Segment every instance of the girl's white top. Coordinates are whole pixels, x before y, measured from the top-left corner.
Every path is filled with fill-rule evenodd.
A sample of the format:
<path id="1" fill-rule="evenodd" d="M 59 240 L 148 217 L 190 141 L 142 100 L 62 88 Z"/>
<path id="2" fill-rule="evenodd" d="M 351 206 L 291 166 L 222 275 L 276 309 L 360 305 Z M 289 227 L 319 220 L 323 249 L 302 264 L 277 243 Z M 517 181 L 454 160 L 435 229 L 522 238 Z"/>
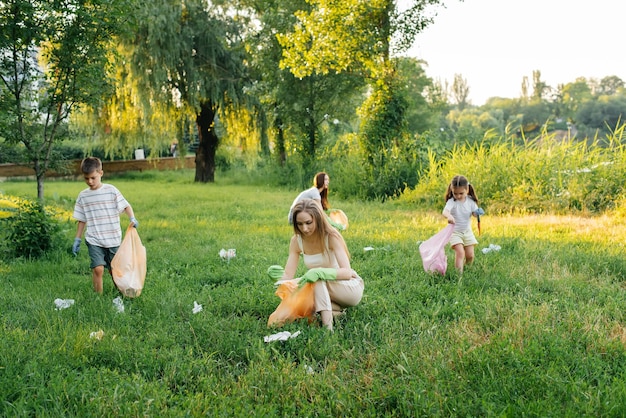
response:
<path id="1" fill-rule="evenodd" d="M 472 198 L 468 196 L 464 202 L 457 201 L 451 198 L 447 201 L 442 213 L 448 210 L 455 220 L 455 225 L 454 232 L 464 232 L 471 228 L 471 214 L 479 208 Z"/>

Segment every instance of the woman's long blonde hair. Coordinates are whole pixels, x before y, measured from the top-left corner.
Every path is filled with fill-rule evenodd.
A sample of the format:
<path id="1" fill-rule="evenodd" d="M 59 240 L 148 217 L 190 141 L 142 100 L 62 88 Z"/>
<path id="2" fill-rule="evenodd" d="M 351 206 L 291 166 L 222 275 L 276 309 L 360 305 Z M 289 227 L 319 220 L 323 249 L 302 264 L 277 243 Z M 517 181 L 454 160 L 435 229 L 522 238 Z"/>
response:
<path id="1" fill-rule="evenodd" d="M 328 241 L 326 238 L 331 236 L 338 237 L 345 249 L 346 253 L 350 256 L 347 246 L 343 237 L 330 223 L 323 210 L 320 203 L 313 199 L 304 199 L 298 202 L 297 202 L 293 209 L 293 225 L 295 235 L 302 235 L 297 225 L 297 217 L 300 212 L 306 212 L 314 219 L 316 226 L 315 234 L 322 244 L 325 254 L 329 254 Z"/>

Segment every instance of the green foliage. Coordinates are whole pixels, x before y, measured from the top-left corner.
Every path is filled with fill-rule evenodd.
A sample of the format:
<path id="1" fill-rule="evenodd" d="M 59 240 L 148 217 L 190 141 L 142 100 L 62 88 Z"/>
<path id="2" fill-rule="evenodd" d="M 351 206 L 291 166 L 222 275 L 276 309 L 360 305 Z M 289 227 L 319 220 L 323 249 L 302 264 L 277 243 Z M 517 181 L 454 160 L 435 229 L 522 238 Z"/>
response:
<path id="1" fill-rule="evenodd" d="M 244 88 L 248 81 L 246 62 L 247 53 L 242 43 L 245 30 L 243 22 L 231 14 L 229 8 L 208 7 L 205 1 L 197 0 L 184 2 L 163 0 L 158 2 L 139 3 L 135 12 L 137 27 L 131 35 L 121 39 L 122 62 L 128 62 L 126 77 L 119 82 L 116 91 L 117 97 L 112 99 L 111 107 L 114 112 L 132 114 L 136 112 L 142 116 L 138 129 L 150 132 L 152 137 L 157 134 L 152 127 L 154 118 L 169 126 L 168 132 L 172 132 L 178 127 L 170 121 L 184 122 L 184 115 L 192 114 L 195 118 L 199 142 L 196 152 L 196 182 L 213 182 L 216 166 L 215 155 L 219 145 L 219 138 L 215 131 L 218 113 L 229 107 L 238 108 L 249 101 Z M 162 111 L 179 116 L 171 119 L 157 117 Z M 132 102 L 137 109 L 127 109 L 127 102 Z M 120 129 L 127 129 L 123 123 Z"/>
<path id="2" fill-rule="evenodd" d="M 430 107 L 426 99 L 426 94 L 429 89 L 432 89 L 433 82 L 425 73 L 425 62 L 410 58 L 398 58 L 397 61 L 399 81 L 400 86 L 406 89 L 404 95 L 407 102 L 406 116 L 407 122 L 407 129 L 409 133 L 414 134 L 422 133 L 430 129 L 438 128 L 436 119 L 438 115 L 434 107 Z"/>
<path id="3" fill-rule="evenodd" d="M 293 190 L 300 190 L 306 188 L 311 187 L 312 183 L 312 178 L 315 173 L 311 173 L 303 167 L 305 166 L 297 156 L 288 160 L 283 164 L 275 162 L 269 162 L 258 167 L 257 170 L 250 172 L 252 177 L 251 181 L 255 184 L 267 187 L 269 185 L 281 187 L 286 187 Z M 319 166 L 319 171 L 324 171 L 323 166 Z"/>
<path id="4" fill-rule="evenodd" d="M 326 148 L 320 158 L 324 163 L 324 169 L 329 175 L 331 179 L 330 189 L 333 194 L 345 197 L 359 197 L 368 195 L 364 188 L 367 186 L 363 181 L 366 177 L 366 168 L 362 161 L 360 153 L 354 151 L 359 149 L 358 137 L 354 132 L 341 136 L 332 147 Z"/>
<path id="5" fill-rule="evenodd" d="M 0 164 L 25 162 L 27 161 L 23 147 L 19 145 L 9 143 L 0 139 Z"/>
<path id="6" fill-rule="evenodd" d="M 364 81 L 362 75 L 354 72 L 335 72 L 315 73 L 302 77 L 295 77 L 289 68 L 279 68 L 279 63 L 282 57 L 283 51 L 277 41 L 276 33 L 283 33 L 291 30 L 296 20 L 294 13 L 311 7 L 304 1 L 282 1 L 270 3 L 257 3 L 261 10 L 257 10 L 263 23 L 260 35 L 249 40 L 252 44 L 249 48 L 255 52 L 251 55 L 252 69 L 259 79 L 249 90 L 258 97 L 268 118 L 268 133 L 273 139 L 275 153 L 281 164 L 292 158 L 305 165 L 305 171 L 313 171 L 312 165 L 317 162 L 319 151 L 326 146 L 333 135 L 327 128 L 332 121 L 342 124 L 354 119 L 354 109 L 362 102 Z"/>
<path id="7" fill-rule="evenodd" d="M 626 119 L 626 93 L 614 96 L 602 96 L 595 100 L 586 102 L 581 105 L 576 115 L 576 120 L 582 133 L 593 138 L 598 132 L 603 135 L 608 134 L 615 128 L 620 126 Z"/>
<path id="8" fill-rule="evenodd" d="M 360 109 L 361 127 L 358 135 L 360 147 L 365 168 L 365 176 L 362 180 L 365 185 L 366 197 L 384 199 L 398 195 L 407 187 L 413 187 L 417 181 L 417 175 L 420 170 L 419 150 L 406 132 L 406 121 L 405 114 L 407 107 L 407 102 L 404 91 L 398 87 L 399 80 L 395 76 L 395 72 L 391 72 L 385 79 L 377 82 L 375 90 L 364 102 Z"/>
<path id="9" fill-rule="evenodd" d="M 277 34 L 277 38 L 283 49 L 283 55 L 280 65 L 281 69 L 288 68 L 296 77 L 301 78 L 316 74 L 324 75 L 331 72 L 340 73 L 350 69 L 357 69 L 368 65 L 388 43 L 388 39 L 383 43 L 378 43 L 379 37 L 374 36 L 373 26 L 383 21 L 386 13 L 386 2 L 382 0 L 371 1 L 367 3 L 353 0 L 337 3 L 320 0 L 310 1 L 311 6 L 310 10 L 299 10 L 294 13 L 298 21 L 289 32 Z M 379 32 L 388 31 L 387 27 L 379 28 Z"/>
<path id="10" fill-rule="evenodd" d="M 10 257 L 24 257 L 28 259 L 38 258 L 55 249 L 55 244 L 58 244 L 59 240 L 60 225 L 56 219 L 46 209 L 40 202 L 19 199 L 18 204 L 17 211 L 3 218 L 0 211 L 0 222 L 4 223 L 1 234 L 5 240 L 4 249 Z"/>
<path id="11" fill-rule="evenodd" d="M 53 151 L 55 144 L 63 140 L 67 133 L 66 121 L 70 112 L 79 104 L 95 104 L 109 91 L 110 84 L 106 72 L 109 56 L 107 49 L 112 38 L 125 24 L 127 0 L 95 0 L 87 3 L 77 2 L 70 7 L 63 2 L 13 0 L 0 3 L 0 25 L 3 29 L 3 35 L 0 40 L 0 76 L 3 82 L 1 109 L 6 110 L 0 122 L 3 128 L 3 135 L 11 144 L 22 144 L 24 158 L 33 165 L 38 182 L 37 187 L 39 198 L 43 199 L 43 186 L 45 173 L 50 168 L 55 168 L 56 156 Z"/>
<path id="12" fill-rule="evenodd" d="M 557 100 L 558 108 L 560 112 L 560 116 L 568 120 L 573 121 L 576 119 L 576 115 L 581 105 L 587 101 L 592 99 L 592 93 L 589 84 L 585 78 L 579 77 L 574 82 L 568 83 L 561 87 Z"/>
<path id="13" fill-rule="evenodd" d="M 406 59 L 398 59 L 404 70 L 402 83 L 394 79 L 394 75 L 390 76 L 391 56 L 395 46 L 399 52 L 407 48 L 410 42 L 430 21 L 423 12 L 426 6 L 439 4 L 438 0 L 412 1 L 405 13 L 398 13 L 395 3 L 387 0 L 330 2 L 325 0 L 308 1 L 310 6 L 294 12 L 296 21 L 291 27 L 283 28 L 276 37 L 282 49 L 280 69 L 287 69 L 297 78 L 307 82 L 332 81 L 331 75 L 340 80 L 339 87 L 348 87 L 348 83 L 367 81 L 374 93 L 361 106 L 360 118 L 366 126 L 361 128 L 364 159 L 371 169 L 364 181 L 366 185 L 376 184 L 376 188 L 367 196 L 386 198 L 395 194 L 404 188 L 403 181 L 389 181 L 410 165 L 406 160 L 399 163 L 390 161 L 405 153 L 400 133 L 407 131 L 408 91 L 423 100 L 411 100 L 412 129 L 424 129 L 429 126 L 430 114 L 421 95 L 429 81 Z M 309 100 L 304 108 L 308 114 L 300 116 L 300 123 L 306 126 L 300 131 L 307 142 L 302 148 L 306 158 L 314 159 L 317 146 L 316 128 L 320 120 L 320 102 Z M 374 168 L 378 157 L 389 159 L 389 166 L 381 169 L 387 172 L 383 179 L 374 181 L 378 174 Z M 319 91 L 336 91 L 336 87 L 319 89 L 312 85 L 297 91 L 304 96 L 301 92 L 316 92 L 314 97 L 320 97 Z M 343 106 L 336 106 L 342 99 L 349 96 L 344 93 L 324 103 L 343 110 Z M 345 119 L 337 111 L 324 113 L 334 119 Z M 389 141 L 390 137 L 399 143 L 392 145 Z M 406 97 L 399 94 L 403 87 Z M 345 75 L 357 75 L 356 80 Z M 385 89 L 393 89 L 390 95 Z M 380 125 L 377 129 L 368 125 Z M 412 178 L 404 178 L 410 184 Z M 395 83 L 392 88 L 388 83 Z"/>
<path id="14" fill-rule="evenodd" d="M 371 74 L 376 74 L 382 61 L 389 59 L 391 52 L 401 52 L 409 48 L 416 35 L 433 22 L 423 10 L 441 4 L 440 0 L 412 0 L 408 8 L 401 14 L 397 9 L 396 3 L 388 0 L 374 0 L 366 2 L 354 0 L 339 2 L 324 0 L 310 0 L 310 9 L 296 11 L 294 14 L 298 21 L 291 29 L 277 35 L 278 40 L 283 49 L 281 68 L 289 68 L 296 77 L 303 77 L 315 74 L 340 73 L 346 71 L 362 71 Z"/>

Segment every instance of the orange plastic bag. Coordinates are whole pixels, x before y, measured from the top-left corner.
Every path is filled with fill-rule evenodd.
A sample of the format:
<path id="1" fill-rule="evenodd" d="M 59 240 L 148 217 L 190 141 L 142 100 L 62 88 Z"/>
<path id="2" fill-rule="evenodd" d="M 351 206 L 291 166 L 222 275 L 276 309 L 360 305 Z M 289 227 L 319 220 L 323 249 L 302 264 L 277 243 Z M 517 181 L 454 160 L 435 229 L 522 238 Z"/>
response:
<path id="1" fill-rule="evenodd" d="M 307 318 L 312 322 L 315 311 L 314 302 L 314 294 L 313 283 L 307 283 L 301 287 L 298 286 L 298 280 L 288 280 L 279 285 L 275 293 L 282 301 L 276 309 L 270 316 L 268 322 L 268 327 L 273 326 L 281 326 L 288 322 L 303 318 Z"/>
<path id="2" fill-rule="evenodd" d="M 124 238 L 116 254 L 111 262 L 111 271 L 115 285 L 123 295 L 131 298 L 139 296 L 143 288 L 147 270 L 147 266 L 146 249 L 143 245 L 135 227 L 130 225 L 127 230 Z"/>
<path id="3" fill-rule="evenodd" d="M 349 222 L 347 215 L 341 210 L 339 209 L 331 209 L 328 215 L 331 220 L 342 227 L 342 230 L 346 230 L 348 228 Z"/>

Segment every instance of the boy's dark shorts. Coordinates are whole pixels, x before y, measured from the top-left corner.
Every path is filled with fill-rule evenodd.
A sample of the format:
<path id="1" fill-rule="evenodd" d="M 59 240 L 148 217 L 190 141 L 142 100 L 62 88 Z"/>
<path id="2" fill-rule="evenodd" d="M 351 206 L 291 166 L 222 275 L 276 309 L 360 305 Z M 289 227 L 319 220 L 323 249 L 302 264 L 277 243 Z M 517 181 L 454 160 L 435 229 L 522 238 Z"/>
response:
<path id="1" fill-rule="evenodd" d="M 119 246 L 109 248 L 105 248 L 90 244 L 89 242 L 86 242 L 90 258 L 90 268 L 93 269 L 98 266 L 104 266 L 108 269 L 111 270 L 111 262 L 119 247 Z"/>

